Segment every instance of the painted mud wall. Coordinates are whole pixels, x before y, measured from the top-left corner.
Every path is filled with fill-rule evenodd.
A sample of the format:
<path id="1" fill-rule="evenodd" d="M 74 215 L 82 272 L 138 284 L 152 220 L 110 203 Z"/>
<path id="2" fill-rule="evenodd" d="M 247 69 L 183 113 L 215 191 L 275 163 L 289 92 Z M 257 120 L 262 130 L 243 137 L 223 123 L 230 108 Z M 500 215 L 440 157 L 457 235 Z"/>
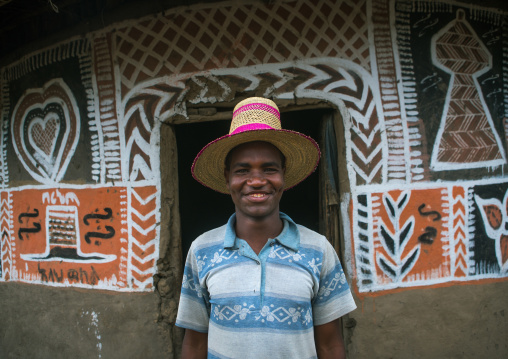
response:
<path id="1" fill-rule="evenodd" d="M 79 357 L 176 357 L 182 333 L 174 327 L 181 271 L 176 153 L 173 125 L 197 118 L 201 107 L 228 106 L 249 94 L 273 98 L 283 109 L 324 105 L 334 109 L 341 128 L 338 137 L 342 167 L 341 210 L 343 234 L 342 256 L 359 308 L 343 321 L 349 358 L 506 357 L 508 252 L 506 163 L 508 103 L 508 33 L 506 8 L 483 7 L 449 1 L 314 1 L 230 2 L 183 7 L 140 19 L 131 20 L 33 52 L 0 69 L 1 157 L 0 357 L 52 357 L 56 355 Z"/>

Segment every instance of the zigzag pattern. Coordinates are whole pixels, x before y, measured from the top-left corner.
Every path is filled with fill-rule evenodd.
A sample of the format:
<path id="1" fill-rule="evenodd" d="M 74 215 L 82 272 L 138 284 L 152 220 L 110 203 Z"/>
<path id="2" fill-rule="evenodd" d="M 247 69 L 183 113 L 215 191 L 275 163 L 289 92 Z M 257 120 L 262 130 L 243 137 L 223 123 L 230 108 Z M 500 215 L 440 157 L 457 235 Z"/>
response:
<path id="1" fill-rule="evenodd" d="M 265 79 L 269 79 L 270 83 L 275 84 L 265 91 L 261 96 L 279 98 L 283 99 L 292 98 L 295 94 L 301 98 L 313 98 L 324 99 L 340 106 L 346 105 L 349 117 L 345 118 L 346 125 L 351 144 L 348 148 L 348 157 L 353 170 L 352 180 L 358 184 L 384 183 L 384 174 L 385 162 L 384 145 L 386 144 L 374 98 L 371 88 L 364 81 L 364 77 L 369 76 L 349 62 L 337 59 L 309 61 L 297 65 L 293 63 L 289 65 L 283 64 L 271 65 L 269 69 L 253 67 L 244 69 L 218 70 L 211 71 L 205 75 L 194 76 L 190 80 L 191 84 L 187 83 L 187 87 L 192 86 L 195 97 L 189 98 L 190 103 L 214 103 L 220 101 L 229 100 L 233 91 L 228 84 L 234 84 L 236 90 L 241 92 L 254 91 L 263 84 Z M 208 96 L 208 89 L 213 86 L 215 91 L 218 87 L 223 89 L 222 97 L 215 94 Z"/>
<path id="2" fill-rule="evenodd" d="M 125 130 L 126 146 L 124 164 L 126 171 L 125 181 L 136 182 L 155 178 L 154 165 L 157 161 L 156 150 L 152 148 L 153 136 L 158 134 L 154 129 L 158 123 L 154 120 L 163 121 L 174 115 L 187 116 L 186 109 L 177 107 L 185 94 L 185 101 L 193 103 L 214 103 L 224 101 L 230 101 L 233 93 L 232 87 L 239 92 L 254 92 L 260 87 L 265 86 L 264 80 L 268 79 L 274 85 L 266 89 L 262 96 L 284 99 L 294 97 L 323 99 L 348 109 L 345 120 L 351 144 L 348 148 L 348 157 L 354 171 L 351 178 L 359 184 L 384 183 L 385 158 L 384 149 L 386 142 L 372 90 L 364 80 L 370 75 L 351 62 L 338 59 L 317 59 L 298 64 L 275 64 L 268 67 L 251 67 L 239 69 L 221 69 L 198 74 L 186 80 L 185 88 L 169 85 L 166 78 L 152 81 L 146 87 L 132 92 L 124 101 L 125 114 L 123 126 Z M 179 85 L 183 83 L 180 78 L 175 77 L 172 82 Z M 217 95 L 217 89 L 221 89 L 223 94 Z M 212 87 L 214 94 L 209 94 Z"/>
<path id="3" fill-rule="evenodd" d="M 16 250 L 11 246 L 12 226 L 12 201 L 10 192 L 1 192 L 0 195 L 0 280 L 4 280 L 6 281 L 10 280 L 12 271 L 12 250 Z"/>
<path id="4" fill-rule="evenodd" d="M 125 155 L 122 159 L 123 180 L 130 183 L 148 180 L 157 179 L 157 174 L 153 164 L 158 163 L 157 149 L 152 147 L 152 136 L 158 136 L 157 129 L 161 121 L 175 111 L 175 101 L 182 91 L 182 89 L 177 87 L 159 83 L 160 84 L 150 85 L 142 89 L 138 92 L 131 93 L 124 101 L 124 115 L 122 121 L 122 125 L 125 137 Z"/>
<path id="5" fill-rule="evenodd" d="M 451 265 L 451 275 L 457 277 L 466 277 L 468 274 L 468 259 L 469 255 L 468 252 L 467 219 L 466 214 L 467 202 L 464 187 L 455 186 L 452 190 L 452 204 L 451 222 L 453 230 L 451 234 L 452 250 L 451 256 L 452 260 Z"/>
<path id="6" fill-rule="evenodd" d="M 365 86 L 360 77 L 352 71 L 333 70 L 329 67 L 326 72 L 330 77 L 329 81 L 333 81 L 335 86 L 325 89 L 332 93 L 340 94 L 351 116 L 350 128 L 351 152 L 352 164 L 356 173 L 356 184 L 359 185 L 383 182 L 383 151 L 381 133 L 381 127 L 373 95 L 368 86 Z M 315 66 L 323 71 L 324 66 Z M 343 86 L 348 83 L 350 86 Z"/>
<path id="7" fill-rule="evenodd" d="M 147 290 L 153 287 L 153 278 L 156 268 L 156 261 L 158 257 L 157 236 L 157 217 L 159 213 L 157 203 L 157 188 L 150 186 L 146 187 L 132 188 L 130 192 L 130 200 L 131 206 L 129 223 L 131 232 L 130 239 L 129 268 L 128 281 L 131 286 L 136 289 Z"/>

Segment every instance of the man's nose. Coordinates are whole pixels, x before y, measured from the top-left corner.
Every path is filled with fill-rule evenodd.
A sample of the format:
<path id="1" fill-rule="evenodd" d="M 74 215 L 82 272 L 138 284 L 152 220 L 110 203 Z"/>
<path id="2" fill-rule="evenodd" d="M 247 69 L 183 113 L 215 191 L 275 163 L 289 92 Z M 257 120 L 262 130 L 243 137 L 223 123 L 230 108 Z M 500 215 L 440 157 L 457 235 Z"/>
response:
<path id="1" fill-rule="evenodd" d="M 263 172 L 261 171 L 252 171 L 250 176 L 248 179 L 247 183 L 251 186 L 255 187 L 256 186 L 261 186 L 265 184 L 266 183 L 266 179 Z"/>

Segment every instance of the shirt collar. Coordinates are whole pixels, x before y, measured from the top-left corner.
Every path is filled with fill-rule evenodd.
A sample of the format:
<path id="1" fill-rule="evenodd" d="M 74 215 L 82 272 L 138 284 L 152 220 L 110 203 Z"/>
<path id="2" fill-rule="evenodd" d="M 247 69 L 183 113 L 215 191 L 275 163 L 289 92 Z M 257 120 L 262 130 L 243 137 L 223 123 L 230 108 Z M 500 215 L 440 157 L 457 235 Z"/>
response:
<path id="1" fill-rule="evenodd" d="M 298 251 L 300 242 L 300 236 L 299 231 L 295 222 L 288 216 L 280 211 L 280 217 L 283 221 L 284 225 L 282 232 L 274 239 L 282 245 L 294 251 Z M 236 221 L 236 214 L 233 214 L 229 219 L 226 226 L 226 231 L 224 241 L 224 248 L 238 249 L 238 242 L 235 230 L 234 225 Z"/>

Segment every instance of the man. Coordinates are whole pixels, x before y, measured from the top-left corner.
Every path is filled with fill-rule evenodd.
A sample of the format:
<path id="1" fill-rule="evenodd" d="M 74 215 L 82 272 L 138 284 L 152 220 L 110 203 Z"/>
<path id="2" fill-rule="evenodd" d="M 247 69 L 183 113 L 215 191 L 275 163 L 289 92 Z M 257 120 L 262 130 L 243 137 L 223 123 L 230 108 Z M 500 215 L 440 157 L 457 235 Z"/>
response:
<path id="1" fill-rule="evenodd" d="M 176 325 L 186 329 L 182 353 L 184 358 L 344 358 L 344 350 L 338 319 L 356 308 L 338 258 L 332 247 L 324 237 L 302 226 L 297 225 L 286 215 L 279 211 L 279 204 L 283 191 L 301 182 L 317 168 L 320 152 L 315 141 L 300 133 L 281 129 L 279 109 L 270 99 L 250 98 L 239 103 L 234 110 L 230 133 L 205 146 L 195 159 L 192 169 L 193 176 L 202 184 L 220 192 L 230 194 L 235 206 L 235 212 L 226 225 L 205 233 L 193 242 L 187 258 Z"/>

